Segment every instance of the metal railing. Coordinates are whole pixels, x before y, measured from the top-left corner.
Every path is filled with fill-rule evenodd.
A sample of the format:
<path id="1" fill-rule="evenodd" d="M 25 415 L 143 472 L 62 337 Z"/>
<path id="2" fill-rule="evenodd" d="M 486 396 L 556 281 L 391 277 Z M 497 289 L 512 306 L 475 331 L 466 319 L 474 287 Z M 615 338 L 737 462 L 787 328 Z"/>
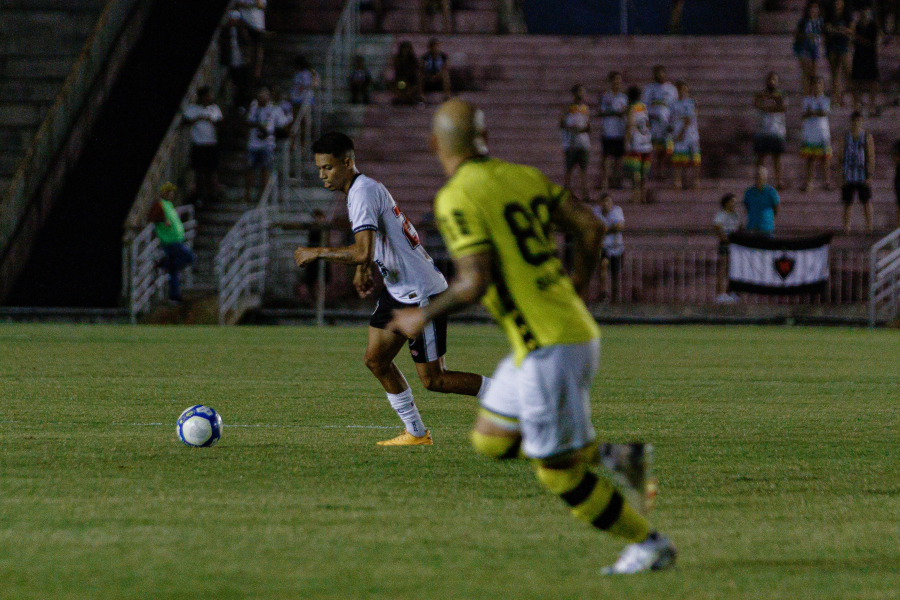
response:
<path id="1" fill-rule="evenodd" d="M 139 315 L 147 311 L 153 302 L 163 300 L 168 278 L 167 273 L 157 267 L 157 262 L 164 256 L 152 224 L 146 226 L 135 238 L 129 249 L 131 266 L 129 307 L 132 323 L 136 322 Z M 196 232 L 195 214 L 193 205 L 185 205 L 176 209 L 184 225 L 185 235 L 185 245 L 192 250 Z M 190 265 L 184 272 L 186 283 L 190 284 L 191 274 Z"/>
<path id="2" fill-rule="evenodd" d="M 876 243 L 869 251 L 869 325 L 874 327 L 879 316 L 879 309 L 887 309 L 886 319 L 889 321 L 900 316 L 900 229 L 897 229 Z"/>
<path id="3" fill-rule="evenodd" d="M 357 46 L 360 30 L 360 19 L 359 0 L 348 0 L 343 10 L 331 42 L 326 53 L 325 76 L 325 104 L 329 113 L 334 112 L 334 100 L 336 90 L 343 89 L 347 84 Z"/>
<path id="4" fill-rule="evenodd" d="M 320 118 L 316 117 L 316 102 L 307 100 L 300 107 L 294 119 L 287 139 L 284 144 L 280 158 L 279 173 L 281 184 L 281 201 L 298 200 L 293 190 L 302 186 L 304 181 L 307 162 L 312 160 L 311 146 L 313 141 L 320 133 Z"/>
<path id="5" fill-rule="evenodd" d="M 265 287 L 265 276 L 269 258 L 269 227 L 271 206 L 277 204 L 279 187 L 277 174 L 272 174 L 257 207 L 246 212 L 242 216 L 222 240 L 215 258 L 215 271 L 218 284 L 218 308 L 220 324 L 235 323 L 246 310 L 260 306 Z"/>

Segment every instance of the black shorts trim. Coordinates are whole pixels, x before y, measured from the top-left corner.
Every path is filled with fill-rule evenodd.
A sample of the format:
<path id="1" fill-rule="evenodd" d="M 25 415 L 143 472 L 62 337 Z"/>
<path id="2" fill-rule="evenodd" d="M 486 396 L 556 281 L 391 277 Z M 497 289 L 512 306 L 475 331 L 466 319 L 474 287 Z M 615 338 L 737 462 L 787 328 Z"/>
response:
<path id="1" fill-rule="evenodd" d="M 854 183 L 847 183 L 842 186 L 842 202 L 846 205 L 852 204 L 855 191 L 858 196 L 860 204 L 867 204 L 870 200 L 872 196 L 871 188 L 868 184 L 860 182 Z"/>
<path id="2" fill-rule="evenodd" d="M 588 169 L 589 159 L 589 151 L 585 148 L 569 148 L 564 151 L 566 171 L 574 168 L 575 165 L 579 166 L 584 170 Z"/>
<path id="3" fill-rule="evenodd" d="M 622 254 L 614 255 L 609 255 L 605 249 L 601 249 L 601 259 L 606 259 L 608 262 L 608 267 L 611 273 L 614 277 L 617 276 L 621 269 Z"/>
<path id="4" fill-rule="evenodd" d="M 755 135 L 753 142 L 753 149 L 756 154 L 770 155 L 783 155 L 786 149 L 784 139 L 778 136 L 772 135 Z"/>
<path id="5" fill-rule="evenodd" d="M 604 156 L 619 158 L 623 157 L 625 153 L 625 147 L 624 138 L 601 138 L 602 151 Z"/>
<path id="6" fill-rule="evenodd" d="M 409 341 L 409 347 L 412 358 L 415 363 L 427 363 L 437 360 L 446 354 L 447 336 L 447 316 L 442 316 L 427 324 L 422 334 L 418 337 Z M 402 303 L 392 297 L 385 287 L 379 297 L 376 308 L 369 321 L 371 327 L 384 330 L 392 318 L 394 310 L 420 306 L 415 303 Z"/>

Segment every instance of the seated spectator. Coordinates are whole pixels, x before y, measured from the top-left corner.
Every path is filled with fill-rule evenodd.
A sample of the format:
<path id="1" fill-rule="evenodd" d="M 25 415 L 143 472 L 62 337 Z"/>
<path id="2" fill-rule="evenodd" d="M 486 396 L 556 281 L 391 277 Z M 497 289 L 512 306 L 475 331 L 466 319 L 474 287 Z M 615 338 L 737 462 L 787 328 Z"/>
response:
<path id="1" fill-rule="evenodd" d="M 621 184 L 622 161 L 625 150 L 626 115 L 628 110 L 628 97 L 622 90 L 623 77 L 621 73 L 617 71 L 609 72 L 608 79 L 611 88 L 600 97 L 599 116 L 601 120 L 601 139 L 602 151 L 600 189 L 611 187 L 611 179 L 617 183 L 618 188 Z"/>
<path id="2" fill-rule="evenodd" d="M 371 94 L 372 78 L 370 73 L 366 66 L 364 57 L 360 55 L 354 56 L 354 68 L 349 77 L 349 85 L 352 104 L 371 104 Z"/>
<path id="3" fill-rule="evenodd" d="M 850 221 L 853 198 L 856 194 L 864 211 L 865 225 L 867 233 L 871 233 L 873 228 L 873 220 L 872 209 L 870 202 L 872 195 L 871 180 L 874 173 L 875 159 L 875 146 L 873 136 L 862 128 L 862 115 L 858 110 L 851 114 L 850 128 L 844 139 L 841 156 L 842 176 L 843 225 L 846 233 L 851 233 Z"/>
<path id="4" fill-rule="evenodd" d="M 640 101 L 641 91 L 637 86 L 631 86 L 627 93 L 629 105 L 626 123 L 625 148 L 626 153 L 623 163 L 623 171 L 632 179 L 632 202 L 642 203 L 647 201 L 646 181 L 650 171 L 653 148 L 650 129 L 650 120 L 646 106 Z"/>
<path id="5" fill-rule="evenodd" d="M 675 84 L 678 92 L 678 100 L 673 103 L 671 116 L 674 144 L 672 160 L 675 172 L 674 179 L 674 188 L 679 189 L 690 189 L 694 188 L 699 177 L 699 169 L 701 162 L 701 157 L 696 106 L 695 101 L 691 98 L 688 85 L 684 81 L 680 81 Z M 689 169 L 693 172 L 686 187 L 683 175 Z"/>
<path id="6" fill-rule="evenodd" d="M 821 165 L 823 180 L 823 189 L 828 190 L 830 186 L 829 178 L 832 153 L 829 117 L 831 110 L 829 98 L 824 95 L 824 79 L 818 75 L 814 80 L 812 94 L 803 99 L 803 124 L 802 133 L 803 141 L 801 153 L 807 160 L 805 181 L 801 187 L 801 191 L 806 192 L 810 187 L 814 174 L 814 170 L 817 163 Z"/>
<path id="7" fill-rule="evenodd" d="M 217 171 L 219 163 L 218 126 L 224 115 L 215 103 L 211 89 L 207 85 L 198 89 L 196 102 L 188 106 L 185 110 L 182 118 L 185 125 L 190 125 L 190 133 L 192 142 L 191 157 L 191 167 L 194 172 L 195 188 L 192 194 L 197 205 L 213 198 L 217 191 Z"/>
<path id="8" fill-rule="evenodd" d="M 419 61 L 416 56 L 411 41 L 402 41 L 399 46 L 397 54 L 393 57 L 393 80 L 391 86 L 393 94 L 392 104 L 410 105 L 424 102 L 422 90 L 422 76 Z"/>
<path id="9" fill-rule="evenodd" d="M 817 63 L 821 56 L 823 37 L 825 31 L 824 24 L 819 3 L 814 1 L 806 5 L 803 16 L 798 23 L 796 28 L 793 48 L 800 64 L 803 95 L 810 95 L 810 80 L 817 75 Z"/>
<path id="10" fill-rule="evenodd" d="M 235 6 L 239 9 L 243 21 L 247 24 L 253 46 L 252 54 L 253 60 L 253 77 L 258 81 L 261 77 L 261 73 L 263 61 L 263 46 L 262 39 L 265 33 L 265 15 L 267 4 L 267 0 L 235 0 Z"/>
<path id="11" fill-rule="evenodd" d="M 735 194 L 730 193 L 723 196 L 720 201 L 721 208 L 714 217 L 714 223 L 719 243 L 718 250 L 716 294 L 716 302 L 723 303 L 729 303 L 737 300 L 737 295 L 727 293 L 728 281 L 728 265 L 730 249 L 729 235 L 741 230 L 741 218 L 737 211 Z"/>
<path id="12" fill-rule="evenodd" d="M 440 48 L 440 41 L 433 37 L 429 42 L 429 51 L 422 56 L 423 90 L 425 93 L 438 91 L 443 93 L 443 98 L 445 101 L 450 98 L 451 86 L 447 55 Z"/>
<path id="13" fill-rule="evenodd" d="M 754 106 L 758 111 L 758 125 L 753 144 L 753 148 L 757 158 L 756 163 L 757 168 L 763 167 L 766 156 L 771 156 L 775 174 L 776 187 L 780 190 L 783 186 L 782 177 L 782 156 L 786 150 L 785 141 L 786 135 L 785 102 L 784 97 L 779 87 L 779 79 L 776 73 L 770 72 L 767 77 L 765 90 L 755 95 Z"/>
<path id="14" fill-rule="evenodd" d="M 606 233 L 602 243 L 600 267 L 601 287 L 601 301 L 608 297 L 613 304 L 619 300 L 619 276 L 621 269 L 621 262 L 624 251 L 623 232 L 625 221 L 622 209 L 614 204 L 611 196 L 607 191 L 601 194 L 599 206 L 593 208 L 593 212 L 606 228 Z"/>
<path id="15" fill-rule="evenodd" d="M 854 20 L 852 11 L 847 5 L 845 0 L 835 0 L 825 21 L 825 48 L 830 67 L 832 88 L 832 100 L 835 106 L 842 107 L 844 94 L 851 71 L 851 41 L 853 34 Z"/>
<path id="16" fill-rule="evenodd" d="M 581 197 L 585 202 L 589 201 L 589 193 L 586 173 L 589 163 L 590 131 L 589 108 L 584 101 L 585 89 L 581 84 L 576 84 L 571 90 L 573 99 L 563 112 L 559 125 L 562 133 L 565 167 L 564 188 L 571 190 L 571 176 L 575 167 L 579 167 L 581 175 Z"/>
<path id="17" fill-rule="evenodd" d="M 746 228 L 749 233 L 767 236 L 772 236 L 774 231 L 775 217 L 779 210 L 780 200 L 777 191 L 767 183 L 768 171 L 765 167 L 761 166 L 756 169 L 756 185 L 746 190 L 744 197 L 744 203 L 747 215 L 747 223 Z"/>
<path id="18" fill-rule="evenodd" d="M 879 116 L 880 112 L 878 105 L 879 79 L 878 48 L 880 41 L 880 34 L 878 25 L 874 19 L 871 8 L 866 8 L 861 11 L 854 29 L 854 48 L 851 71 L 851 77 L 853 85 L 854 110 L 864 111 L 863 96 L 868 94 L 870 116 Z"/>
<path id="19" fill-rule="evenodd" d="M 453 11 L 452 0 L 421 0 L 420 23 L 420 29 L 423 33 L 432 29 L 435 14 L 441 13 L 442 17 L 442 31 L 445 33 L 451 33 L 455 32 L 455 27 Z"/>
<path id="20" fill-rule="evenodd" d="M 245 106 L 250 100 L 250 67 L 248 63 L 248 54 L 251 43 L 249 30 L 239 11 L 235 10 L 229 13 L 229 18 L 220 33 L 219 40 L 219 52 L 220 64 L 226 66 L 228 76 L 234 87 L 234 104 L 238 106 Z"/>
<path id="21" fill-rule="evenodd" d="M 250 127 L 248 142 L 246 181 L 244 201 L 249 203 L 251 199 L 251 193 L 256 173 L 261 175 L 260 195 L 265 191 L 274 164 L 275 134 L 281 111 L 271 101 L 270 91 L 266 88 L 262 88 L 259 92 L 257 98 L 251 105 L 247 114 L 247 122 Z"/>
<path id="22" fill-rule="evenodd" d="M 151 208 L 147 220 L 155 224 L 155 232 L 165 257 L 157 262 L 157 267 L 165 269 L 169 276 L 169 300 L 173 303 L 180 304 L 183 300 L 180 286 L 179 273 L 194 262 L 194 255 L 185 244 L 185 235 L 184 226 L 173 204 L 177 187 L 171 183 L 163 184 L 158 193 L 158 199 Z"/>

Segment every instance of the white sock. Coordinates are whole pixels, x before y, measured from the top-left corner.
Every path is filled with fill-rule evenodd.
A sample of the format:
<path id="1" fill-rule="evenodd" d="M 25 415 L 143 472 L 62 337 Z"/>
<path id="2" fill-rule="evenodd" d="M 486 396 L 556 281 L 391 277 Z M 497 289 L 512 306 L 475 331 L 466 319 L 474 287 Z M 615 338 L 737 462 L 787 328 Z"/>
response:
<path id="1" fill-rule="evenodd" d="M 408 387 L 405 391 L 399 394 L 386 394 L 391 405 L 405 425 L 407 431 L 412 435 L 420 438 L 426 434 L 426 429 L 414 401 L 412 390 Z"/>
<path id="2" fill-rule="evenodd" d="M 476 395 L 477 399 L 483 399 L 487 393 L 492 383 L 491 378 L 482 375 L 482 383 L 480 388 Z"/>

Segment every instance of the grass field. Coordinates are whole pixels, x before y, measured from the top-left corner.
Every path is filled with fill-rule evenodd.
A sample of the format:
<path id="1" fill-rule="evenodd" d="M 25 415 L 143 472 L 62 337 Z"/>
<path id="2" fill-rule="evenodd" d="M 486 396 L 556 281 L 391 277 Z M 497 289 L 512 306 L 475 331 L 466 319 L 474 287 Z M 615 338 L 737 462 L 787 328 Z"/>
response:
<path id="1" fill-rule="evenodd" d="M 179 328 L 3 325 L 0 336 L 0 599 L 26 599 L 484 599 L 895 599 L 900 597 L 900 434 L 900 337 L 897 332 L 842 329 L 723 327 L 605 327 L 601 373 L 593 389 L 594 419 L 600 438 L 617 442 L 636 437 L 655 443 L 661 490 L 653 522 L 680 546 L 679 568 L 671 572 L 616 578 L 599 577 L 599 567 L 613 561 L 623 544 L 570 519 L 561 502 L 541 489 L 525 462 L 492 463 L 473 454 L 466 439 L 475 409 L 473 399 L 425 393 L 418 381 L 410 381 L 437 443 L 431 448 L 377 448 L 373 442 L 393 435 L 398 421 L 361 361 L 365 328 Z M 452 328 L 448 360 L 453 367 L 490 373 L 507 344 L 493 327 L 456 327 Z M 221 442 L 213 449 L 188 449 L 175 440 L 175 419 L 184 408 L 200 401 L 218 409 L 227 424 Z M 398 362 L 409 377 L 415 374 L 405 352 Z"/>

